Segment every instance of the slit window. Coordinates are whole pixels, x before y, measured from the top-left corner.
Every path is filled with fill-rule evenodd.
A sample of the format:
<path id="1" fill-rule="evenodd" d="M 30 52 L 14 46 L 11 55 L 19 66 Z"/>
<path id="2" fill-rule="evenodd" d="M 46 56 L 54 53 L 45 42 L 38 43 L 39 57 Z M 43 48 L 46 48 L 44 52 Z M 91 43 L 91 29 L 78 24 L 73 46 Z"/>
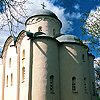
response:
<path id="1" fill-rule="evenodd" d="M 11 58 L 9 58 L 9 67 L 11 67 Z"/>
<path id="2" fill-rule="evenodd" d="M 25 80 L 25 67 L 23 67 L 22 70 L 22 82 L 26 81 Z"/>
<path id="3" fill-rule="evenodd" d="M 8 76 L 7 74 L 6 81 L 6 87 L 8 87 Z"/>
<path id="4" fill-rule="evenodd" d="M 25 48 L 22 52 L 22 60 L 25 59 Z"/>
<path id="5" fill-rule="evenodd" d="M 53 36 L 57 35 L 55 33 L 55 29 L 53 29 Z"/>
<path id="6" fill-rule="evenodd" d="M 13 84 L 13 74 L 11 74 L 11 87 Z"/>
<path id="7" fill-rule="evenodd" d="M 76 77 L 72 77 L 72 92 L 77 92 L 76 83 Z"/>
<path id="8" fill-rule="evenodd" d="M 87 81 L 85 76 L 84 81 L 84 90 L 86 94 L 87 92 L 87 82 L 85 81 Z"/>
<path id="9" fill-rule="evenodd" d="M 25 50 L 23 50 L 22 53 L 22 68 L 24 66 L 25 62 Z"/>
<path id="10" fill-rule="evenodd" d="M 54 94 L 54 76 L 52 74 L 50 77 L 50 93 L 53 94 Z"/>
<path id="11" fill-rule="evenodd" d="M 82 54 L 82 59 L 84 63 L 85 61 L 85 56 L 86 55 Z"/>
<path id="12" fill-rule="evenodd" d="M 93 96 L 97 95 L 95 93 L 95 83 L 93 81 L 92 83 L 93 95 Z"/>

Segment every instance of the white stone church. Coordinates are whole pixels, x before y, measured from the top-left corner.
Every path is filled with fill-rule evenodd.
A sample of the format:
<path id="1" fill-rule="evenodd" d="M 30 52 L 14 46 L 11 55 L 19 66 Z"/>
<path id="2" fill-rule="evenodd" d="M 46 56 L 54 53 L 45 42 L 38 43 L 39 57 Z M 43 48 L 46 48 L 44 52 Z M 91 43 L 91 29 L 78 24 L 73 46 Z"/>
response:
<path id="1" fill-rule="evenodd" d="M 25 24 L 26 26 L 26 30 L 22 30 L 18 35 L 17 37 L 9 36 L 6 41 L 4 45 L 1 57 L 2 62 L 0 66 L 0 83 L 1 91 L 0 89 L 1 96 L 0 100 L 95 100 L 96 94 L 95 89 L 94 72 L 93 63 L 94 57 L 93 55 L 88 53 L 88 47 L 81 42 L 76 36 L 70 35 L 62 35 L 60 32 L 62 25 L 61 21 L 58 18 L 52 11 L 44 9 L 40 9 L 29 18 L 27 20 Z"/>

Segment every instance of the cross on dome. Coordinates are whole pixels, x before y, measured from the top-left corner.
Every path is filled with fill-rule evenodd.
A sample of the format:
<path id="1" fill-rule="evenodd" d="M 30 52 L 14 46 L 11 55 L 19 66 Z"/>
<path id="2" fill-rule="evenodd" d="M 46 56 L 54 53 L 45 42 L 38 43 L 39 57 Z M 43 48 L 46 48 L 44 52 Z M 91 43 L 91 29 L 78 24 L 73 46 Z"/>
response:
<path id="1" fill-rule="evenodd" d="M 42 5 L 41 3 L 43 9 L 47 6 L 44 5 L 44 1 Z"/>

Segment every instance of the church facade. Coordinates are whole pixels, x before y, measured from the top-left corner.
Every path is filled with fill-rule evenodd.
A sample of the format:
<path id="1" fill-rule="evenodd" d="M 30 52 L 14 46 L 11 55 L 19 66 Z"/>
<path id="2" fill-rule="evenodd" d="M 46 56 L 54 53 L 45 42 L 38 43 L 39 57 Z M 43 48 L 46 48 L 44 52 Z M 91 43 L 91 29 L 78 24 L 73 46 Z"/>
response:
<path id="1" fill-rule="evenodd" d="M 95 100 L 96 93 L 95 90 L 94 72 L 93 63 L 94 57 L 93 55 L 88 53 L 88 47 L 81 42 L 76 36 L 70 35 L 62 35 L 60 34 L 60 30 L 62 26 L 61 22 L 55 14 L 49 10 L 43 9 L 39 9 L 32 17 L 28 18 L 25 24 L 26 26 L 26 30 L 22 30 L 18 35 L 16 38 L 11 36 L 8 37 L 4 45 L 1 58 L 2 60 L 2 64 L 0 65 L 2 70 L 2 78 L 0 78 L 0 79 L 2 83 L 1 88 L 2 88 L 1 93 L 1 100 Z"/>

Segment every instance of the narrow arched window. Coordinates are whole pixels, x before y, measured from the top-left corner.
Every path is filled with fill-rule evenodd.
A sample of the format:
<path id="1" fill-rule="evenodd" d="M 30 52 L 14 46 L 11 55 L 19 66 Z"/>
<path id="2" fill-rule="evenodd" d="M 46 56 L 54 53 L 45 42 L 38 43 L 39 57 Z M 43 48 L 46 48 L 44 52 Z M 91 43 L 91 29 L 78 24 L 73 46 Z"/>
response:
<path id="1" fill-rule="evenodd" d="M 50 77 L 50 93 L 53 94 L 54 94 L 54 76 L 52 74 Z"/>
<path id="2" fill-rule="evenodd" d="M 25 67 L 22 67 L 22 82 L 26 81 L 25 80 Z"/>
<path id="3" fill-rule="evenodd" d="M 25 48 L 22 52 L 22 59 L 25 59 Z"/>
<path id="4" fill-rule="evenodd" d="M 13 84 L 13 74 L 11 74 L 11 87 Z"/>
<path id="5" fill-rule="evenodd" d="M 42 26 L 39 26 L 38 28 L 38 32 L 41 32 L 42 30 Z"/>
<path id="6" fill-rule="evenodd" d="M 87 92 L 87 81 L 85 76 L 84 78 L 84 90 L 86 94 Z"/>
<path id="7" fill-rule="evenodd" d="M 22 53 L 22 67 L 24 67 L 25 61 L 25 50 L 23 50 Z"/>
<path id="8" fill-rule="evenodd" d="M 96 83 L 92 82 L 92 88 L 93 96 L 97 95 L 96 94 L 95 91 L 95 84 Z"/>
<path id="9" fill-rule="evenodd" d="M 82 54 L 82 61 L 85 62 L 85 56 L 86 55 Z"/>
<path id="10" fill-rule="evenodd" d="M 53 29 L 53 36 L 57 35 L 55 33 L 55 29 Z"/>
<path id="11" fill-rule="evenodd" d="M 72 92 L 76 92 L 77 91 L 76 84 L 76 77 L 72 77 Z"/>
<path id="12" fill-rule="evenodd" d="M 8 76 L 7 74 L 6 81 L 6 87 L 8 87 Z"/>
<path id="13" fill-rule="evenodd" d="M 11 58 L 9 58 L 9 67 L 11 67 Z"/>

